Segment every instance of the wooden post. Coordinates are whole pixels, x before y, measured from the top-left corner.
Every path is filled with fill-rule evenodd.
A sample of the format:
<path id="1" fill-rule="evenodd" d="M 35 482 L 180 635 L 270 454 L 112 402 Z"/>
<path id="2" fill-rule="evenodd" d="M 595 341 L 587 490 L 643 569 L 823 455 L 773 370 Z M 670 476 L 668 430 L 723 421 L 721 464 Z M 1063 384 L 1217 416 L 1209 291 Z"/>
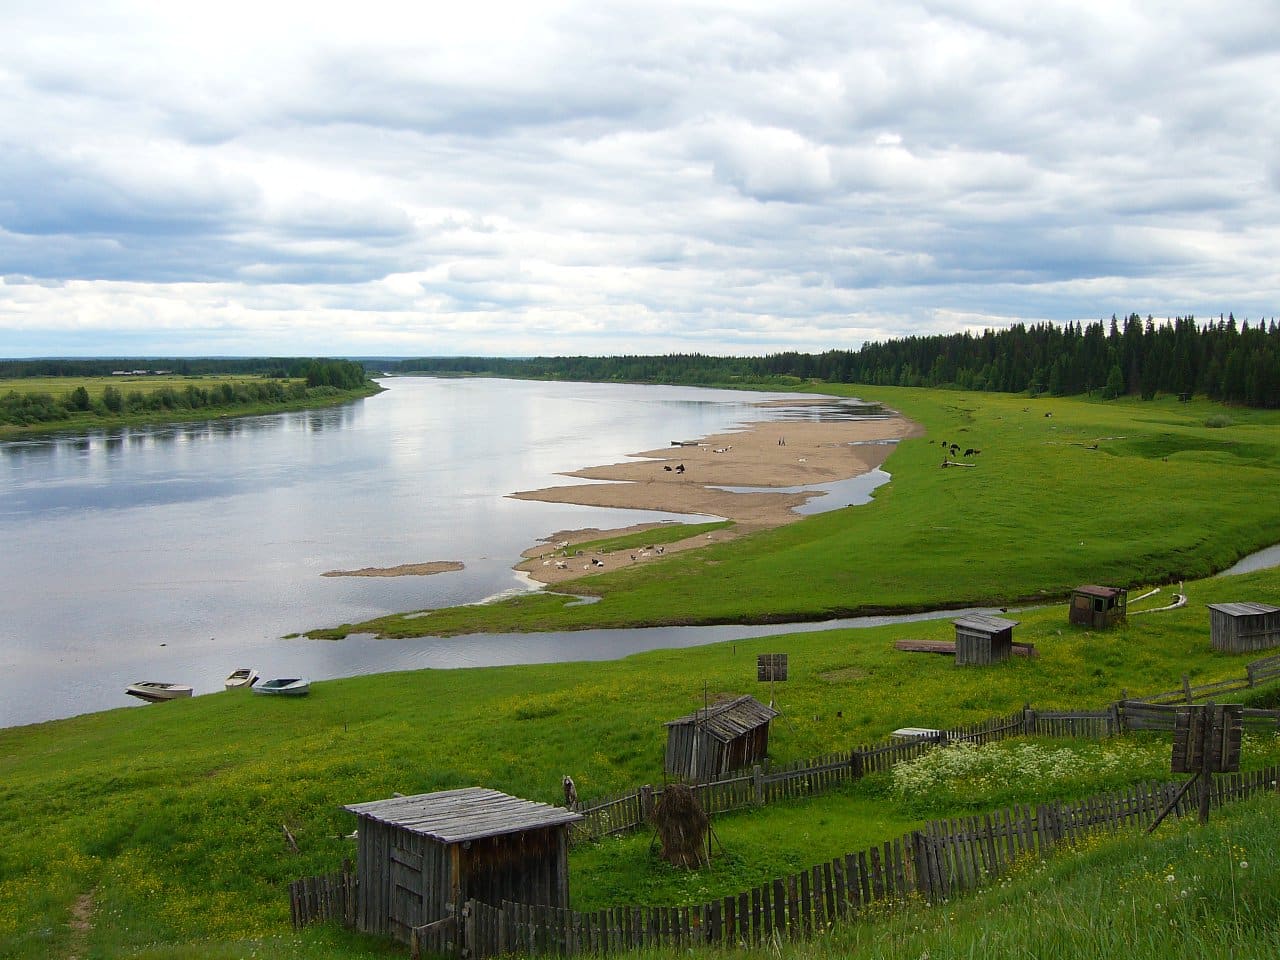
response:
<path id="1" fill-rule="evenodd" d="M 1182 676 L 1182 685 L 1185 701 L 1188 704 L 1193 703 L 1192 693 L 1190 684 L 1189 675 L 1184 673 Z"/>
<path id="2" fill-rule="evenodd" d="M 757 764 L 753 766 L 752 774 L 753 796 L 753 801 L 755 805 L 759 806 L 764 804 L 763 782 L 763 771 L 761 765 Z"/>
<path id="3" fill-rule="evenodd" d="M 861 749 L 855 748 L 851 754 L 850 762 L 852 779 L 861 779 L 864 775 L 864 757 Z"/>
<path id="4" fill-rule="evenodd" d="M 640 787 L 639 791 L 641 820 L 642 824 L 649 822 L 652 816 L 654 808 L 654 791 L 651 785 L 646 784 Z"/>
<path id="5" fill-rule="evenodd" d="M 1023 713 L 1023 736 L 1031 736 L 1035 729 L 1035 716 L 1030 704 L 1024 704 Z"/>

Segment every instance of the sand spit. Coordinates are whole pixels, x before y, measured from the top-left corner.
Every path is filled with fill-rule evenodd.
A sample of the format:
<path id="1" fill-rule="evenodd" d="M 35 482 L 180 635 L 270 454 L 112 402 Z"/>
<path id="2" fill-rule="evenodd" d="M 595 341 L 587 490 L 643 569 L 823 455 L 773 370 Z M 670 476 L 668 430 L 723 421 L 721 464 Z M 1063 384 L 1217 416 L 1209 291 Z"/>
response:
<path id="1" fill-rule="evenodd" d="M 392 567 L 368 567 L 350 571 L 333 570 L 322 573 L 323 577 L 387 577 L 410 576 L 427 576 L 436 574 L 464 570 L 464 564 L 456 561 L 434 561 L 422 563 L 404 564 Z"/>
<path id="2" fill-rule="evenodd" d="M 574 470 L 563 475 L 597 482 L 556 486 L 510 494 L 513 498 L 711 516 L 734 521 L 735 527 L 665 545 L 664 550 L 622 550 L 586 557 L 575 555 L 576 543 L 646 530 L 663 524 L 640 524 L 624 530 L 560 531 L 524 552 L 517 568 L 539 582 L 552 583 L 653 560 L 672 553 L 801 520 L 795 508 L 818 494 L 810 492 L 732 492 L 719 487 L 759 488 L 809 486 L 857 477 L 881 465 L 901 438 L 921 435 L 920 425 L 893 414 L 882 418 L 756 422 L 736 431 L 633 454 L 636 460 Z M 799 400 L 770 403 L 790 407 L 831 406 L 832 400 Z"/>

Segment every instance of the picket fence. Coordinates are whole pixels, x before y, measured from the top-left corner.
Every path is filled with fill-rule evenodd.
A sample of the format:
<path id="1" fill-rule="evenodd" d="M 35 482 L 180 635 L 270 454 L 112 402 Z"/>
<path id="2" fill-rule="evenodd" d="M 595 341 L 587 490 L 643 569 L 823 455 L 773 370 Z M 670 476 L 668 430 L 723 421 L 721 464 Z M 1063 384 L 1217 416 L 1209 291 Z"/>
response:
<path id="1" fill-rule="evenodd" d="M 1147 784 L 1074 802 L 1013 807 L 994 813 L 933 822 L 902 837 L 706 903 L 684 907 L 628 906 L 585 912 L 507 902 L 494 906 L 470 899 L 444 919 L 413 931 L 410 948 L 414 958 L 426 953 L 480 959 L 507 954 L 573 956 L 613 954 L 644 947 L 687 947 L 711 945 L 752 947 L 779 941 L 808 939 L 873 905 L 891 907 L 909 902 L 938 903 L 1007 875 L 1016 862 L 1045 857 L 1059 845 L 1075 843 L 1095 831 L 1147 826 L 1178 796 L 1180 783 Z M 1275 788 L 1280 767 L 1218 778 L 1213 787 L 1212 802 L 1217 805 Z M 1174 806 L 1176 816 L 1195 811 L 1197 801 L 1183 796 Z"/>

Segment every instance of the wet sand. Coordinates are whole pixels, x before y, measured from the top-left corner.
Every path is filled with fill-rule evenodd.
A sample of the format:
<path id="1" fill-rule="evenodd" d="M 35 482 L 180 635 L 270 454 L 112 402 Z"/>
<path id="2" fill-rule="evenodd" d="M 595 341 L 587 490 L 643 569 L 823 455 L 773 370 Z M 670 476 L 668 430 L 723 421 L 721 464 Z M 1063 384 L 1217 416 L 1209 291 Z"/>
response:
<path id="1" fill-rule="evenodd" d="M 892 441 L 922 434 L 920 426 L 902 417 L 893 415 L 879 419 L 756 422 L 737 431 L 704 437 L 694 446 L 672 446 L 633 454 L 636 460 L 576 470 L 563 475 L 590 482 L 557 486 L 510 494 L 513 498 L 710 516 L 734 521 L 734 527 L 664 545 L 664 550 L 623 550 L 587 557 L 574 555 L 574 544 L 671 524 L 641 524 L 622 530 L 558 531 L 524 552 L 517 568 L 539 582 L 552 583 L 659 559 L 665 555 L 801 520 L 794 508 L 822 493 L 770 492 L 733 493 L 716 487 L 791 487 L 827 483 L 859 476 L 881 465 L 894 448 Z M 781 401 L 785 406 L 830 405 L 830 399 Z"/>

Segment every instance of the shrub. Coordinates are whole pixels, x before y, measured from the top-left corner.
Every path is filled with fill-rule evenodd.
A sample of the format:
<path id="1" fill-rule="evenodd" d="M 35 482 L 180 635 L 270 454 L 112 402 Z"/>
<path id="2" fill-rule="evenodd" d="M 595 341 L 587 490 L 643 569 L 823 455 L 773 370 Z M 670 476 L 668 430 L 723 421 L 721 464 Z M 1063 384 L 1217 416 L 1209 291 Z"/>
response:
<path id="1" fill-rule="evenodd" d="M 1204 426 L 1208 428 L 1223 428 L 1232 426 L 1234 422 L 1231 417 L 1223 414 L 1217 414 L 1207 418 L 1204 422 Z"/>

